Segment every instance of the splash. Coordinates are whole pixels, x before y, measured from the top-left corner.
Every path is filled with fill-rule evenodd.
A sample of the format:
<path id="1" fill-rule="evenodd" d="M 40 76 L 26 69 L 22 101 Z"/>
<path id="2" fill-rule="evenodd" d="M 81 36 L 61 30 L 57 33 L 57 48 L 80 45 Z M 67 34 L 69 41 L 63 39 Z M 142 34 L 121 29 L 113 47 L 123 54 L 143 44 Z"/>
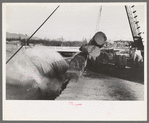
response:
<path id="1" fill-rule="evenodd" d="M 35 46 L 31 48 L 22 48 L 20 52 L 7 64 L 6 69 L 6 84 L 12 85 L 15 86 L 23 86 L 29 88 L 37 88 L 44 94 L 48 94 L 52 92 L 57 93 L 57 94 L 61 92 L 63 82 L 65 78 L 64 74 L 68 69 L 69 66 L 60 54 L 50 49 L 49 47 L 45 46 Z"/>

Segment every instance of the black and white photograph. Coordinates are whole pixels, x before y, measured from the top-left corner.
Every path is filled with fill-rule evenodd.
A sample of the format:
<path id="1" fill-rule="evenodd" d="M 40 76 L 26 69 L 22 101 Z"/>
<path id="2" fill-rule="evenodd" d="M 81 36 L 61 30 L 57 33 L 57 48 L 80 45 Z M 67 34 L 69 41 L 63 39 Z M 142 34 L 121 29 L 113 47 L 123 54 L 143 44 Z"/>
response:
<path id="1" fill-rule="evenodd" d="M 80 119 L 88 120 L 89 119 L 101 120 L 111 119 L 115 120 L 117 112 L 121 112 L 119 108 L 120 104 L 125 111 L 124 105 L 133 112 L 133 110 L 137 110 L 134 105 L 139 108 L 135 116 L 128 113 L 125 119 L 118 113 L 117 114 L 118 119 L 129 120 L 137 120 L 135 119 L 145 120 L 146 116 L 147 82 L 147 53 L 146 49 L 147 43 L 147 3 L 143 2 L 131 2 L 129 3 L 3 3 L 2 24 L 3 32 L 2 44 L 3 42 L 3 100 L 4 104 L 3 112 L 5 112 L 3 118 L 7 120 L 30 120 L 28 119 L 35 120 L 41 119 L 50 120 L 50 117 L 37 114 L 37 112 L 32 116 L 27 113 L 27 109 L 23 108 L 18 111 L 20 106 L 28 108 L 26 105 L 31 104 L 31 113 L 37 103 L 40 112 L 40 105 L 48 104 L 47 109 L 49 111 L 45 111 L 46 107 L 44 105 L 43 112 L 50 112 L 48 108 L 50 104 L 56 105 L 56 109 L 63 110 L 64 106 L 59 106 L 67 103 L 67 108 L 73 107 L 73 111 L 82 106 L 94 105 L 93 110 L 104 110 L 103 118 L 99 117 L 96 118 L 97 114 L 86 117 L 81 115 Z M 13 111 L 17 111 L 16 115 L 10 116 L 10 112 L 13 113 Z M 64 117 L 58 113 L 57 117 L 63 120 Z M 11 104 L 21 105 L 16 109 Z M 56 116 L 53 114 L 51 120 L 55 120 Z M 78 116 L 72 116 L 73 121 Z M 21 116 L 20 111 L 25 114 Z M 97 103 L 100 104 L 98 109 Z M 75 112 L 71 112 L 70 115 Z M 9 113 L 9 108 L 11 109 Z"/>

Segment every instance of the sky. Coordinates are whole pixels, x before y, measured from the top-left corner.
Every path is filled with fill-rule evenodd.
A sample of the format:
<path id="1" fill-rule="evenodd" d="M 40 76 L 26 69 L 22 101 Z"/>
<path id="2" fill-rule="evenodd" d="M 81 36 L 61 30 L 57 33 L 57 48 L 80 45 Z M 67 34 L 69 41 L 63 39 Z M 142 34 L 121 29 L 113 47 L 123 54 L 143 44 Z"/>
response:
<path id="1" fill-rule="evenodd" d="M 82 41 L 85 37 L 88 41 L 92 38 L 96 31 L 97 19 L 98 21 L 100 7 L 102 6 L 101 16 L 98 22 L 99 26 L 99 31 L 104 32 L 109 40 L 133 40 L 132 37 L 130 28 L 125 9 L 124 5 L 135 5 L 136 13 L 138 17 L 140 27 L 140 31 L 146 33 L 146 4 L 144 3 L 107 3 L 17 3 L 8 3 L 3 5 L 3 19 L 5 22 L 5 28 L 7 32 L 22 34 L 27 34 L 29 37 L 44 21 L 54 10 L 59 4 L 61 6 L 57 10 L 41 28 L 34 36 L 45 39 L 52 39 L 63 38 L 65 40 L 73 41 L 77 40 Z M 145 39 L 144 35 L 141 36 L 146 40 Z"/>

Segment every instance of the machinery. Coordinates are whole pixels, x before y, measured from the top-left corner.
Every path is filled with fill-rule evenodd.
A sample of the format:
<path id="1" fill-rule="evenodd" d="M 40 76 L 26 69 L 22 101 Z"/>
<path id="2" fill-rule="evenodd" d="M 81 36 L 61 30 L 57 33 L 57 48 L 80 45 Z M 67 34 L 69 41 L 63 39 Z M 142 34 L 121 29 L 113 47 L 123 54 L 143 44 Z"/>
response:
<path id="1" fill-rule="evenodd" d="M 137 47 L 138 50 L 142 50 L 143 52 L 144 48 L 141 35 L 142 31 L 141 33 L 140 31 L 139 27 L 140 29 L 139 22 L 137 19 L 138 16 L 136 14 L 136 10 L 133 8 L 136 6 L 132 5 L 134 6 L 129 7 L 131 6 L 125 6 L 126 11 L 129 22 L 130 27 L 134 43 L 134 47 Z"/>
<path id="2" fill-rule="evenodd" d="M 132 58 L 131 55 L 132 57 L 131 52 L 131 47 L 130 49 L 132 42 L 128 41 L 114 41 L 113 47 L 111 48 L 103 48 L 102 50 L 102 54 L 100 55 L 104 55 L 101 57 L 105 60 L 102 61 L 107 61 L 103 63 L 106 64 L 104 63 L 108 64 L 112 64 L 116 65 L 116 66 L 121 68 L 125 68 L 127 64 L 127 60 Z"/>
<path id="3" fill-rule="evenodd" d="M 141 51 L 142 56 L 144 56 L 144 48 L 142 40 L 141 33 L 139 29 L 140 28 L 139 23 L 139 21 L 137 19 L 136 10 L 134 9 L 134 5 L 132 6 L 125 6 L 126 11 L 130 27 L 133 39 L 133 42 L 127 41 L 115 41 L 114 44 L 113 48 L 102 48 L 102 52 L 100 57 L 101 57 L 102 64 L 113 64 L 121 68 L 125 68 L 127 64 L 128 59 L 133 59 L 133 55 L 136 49 Z"/>

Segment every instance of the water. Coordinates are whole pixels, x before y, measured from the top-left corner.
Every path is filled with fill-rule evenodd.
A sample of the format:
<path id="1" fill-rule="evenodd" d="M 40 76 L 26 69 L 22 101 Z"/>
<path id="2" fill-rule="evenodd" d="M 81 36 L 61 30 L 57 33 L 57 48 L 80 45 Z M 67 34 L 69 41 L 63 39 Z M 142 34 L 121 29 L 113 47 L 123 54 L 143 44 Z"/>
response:
<path id="1" fill-rule="evenodd" d="M 69 66 L 62 56 L 58 53 L 45 46 L 36 46 L 32 48 L 27 48 L 23 47 L 16 55 L 6 66 L 6 86 L 7 90 L 6 95 L 6 99 L 41 99 L 46 98 L 44 99 L 49 99 L 53 98 L 52 95 L 57 95 L 61 92 L 63 83 L 65 80 L 65 73 L 68 69 Z"/>

